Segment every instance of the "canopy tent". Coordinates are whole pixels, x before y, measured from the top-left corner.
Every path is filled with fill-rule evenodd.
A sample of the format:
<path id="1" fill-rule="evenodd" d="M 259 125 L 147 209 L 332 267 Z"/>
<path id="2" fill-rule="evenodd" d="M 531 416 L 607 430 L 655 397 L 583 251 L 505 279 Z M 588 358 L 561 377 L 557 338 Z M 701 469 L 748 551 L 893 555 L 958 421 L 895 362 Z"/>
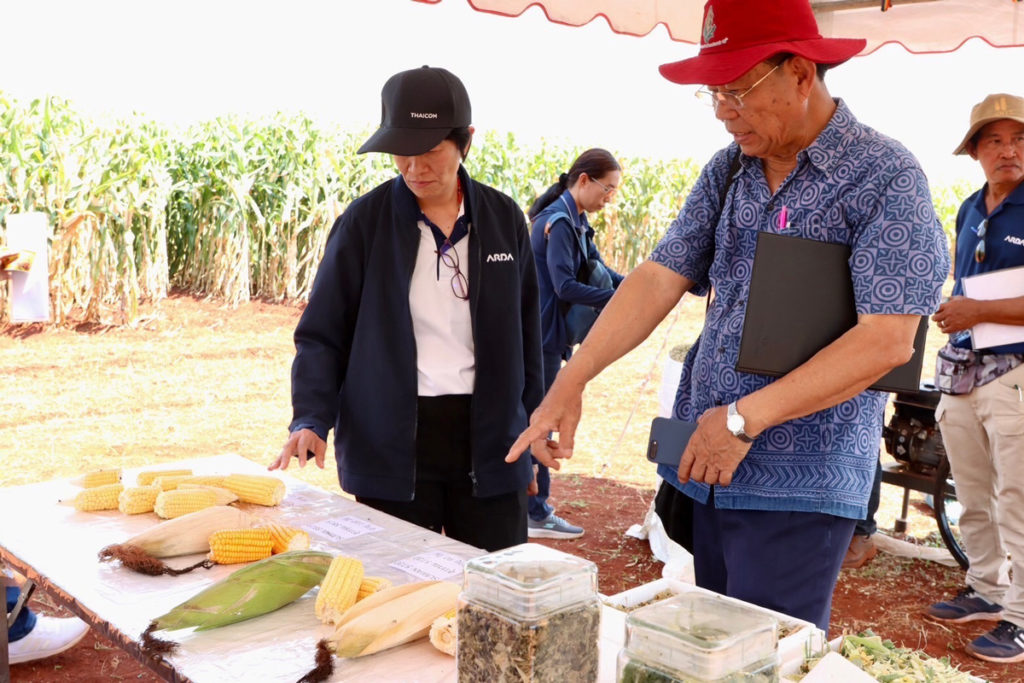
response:
<path id="1" fill-rule="evenodd" d="M 913 53 L 953 52 L 970 38 L 978 38 L 996 47 L 1024 46 L 1024 3 L 1017 0 L 811 0 L 821 31 L 824 36 L 865 38 L 868 44 L 862 54 L 868 54 L 888 43 L 897 43 Z M 648 34 L 659 24 L 663 24 L 673 40 L 695 44 L 699 42 L 704 0 L 467 0 L 475 10 L 516 17 L 532 6 L 540 6 L 550 21 L 579 27 L 602 16 L 615 32 L 640 36 Z M 435 4 L 442 0 L 416 0 L 420 2 Z"/>

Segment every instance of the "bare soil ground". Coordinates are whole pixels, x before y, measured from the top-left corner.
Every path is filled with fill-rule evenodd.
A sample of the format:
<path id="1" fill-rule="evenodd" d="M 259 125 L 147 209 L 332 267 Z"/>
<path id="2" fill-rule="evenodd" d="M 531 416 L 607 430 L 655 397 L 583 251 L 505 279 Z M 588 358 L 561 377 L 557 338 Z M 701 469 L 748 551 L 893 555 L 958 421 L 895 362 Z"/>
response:
<path id="1" fill-rule="evenodd" d="M 12 325 L 0 329 L 0 439 L 5 457 L 0 487 L 66 477 L 100 466 L 142 466 L 233 451 L 262 464 L 270 461 L 282 445 L 290 415 L 289 370 L 293 349 L 290 336 L 301 310 L 296 306 L 252 302 L 235 309 L 177 294 L 151 308 L 135 326 L 64 329 Z M 643 456 L 650 419 L 658 413 L 661 373 L 669 347 L 696 339 L 704 307 L 697 301 L 680 305 L 643 345 L 607 370 L 588 388 L 575 459 L 553 478 L 553 500 L 562 516 L 587 528 L 583 538 L 550 544 L 594 561 L 599 566 L 599 589 L 609 595 L 661 577 L 662 564 L 652 558 L 647 543 L 623 535 L 628 526 L 641 522 L 654 494 L 654 475 Z M 882 554 L 861 570 L 844 571 L 835 591 L 831 635 L 870 628 L 893 642 L 949 658 L 964 669 L 993 681 L 1024 681 L 1024 671 L 976 661 L 964 652 L 965 643 L 993 625 L 982 621 L 953 628 L 927 621 L 922 614 L 929 604 L 952 594 L 963 583 L 962 571 L 929 562 Z M 157 680 L 146 668 L 93 632 L 76 647 L 51 659 L 11 667 L 12 679 L 31 683 L 57 681 Z M 935 525 L 928 509 L 917 501 L 911 508 L 909 534 L 923 543 L 935 544 Z M 882 532 L 891 534 L 902 490 L 885 485 L 878 523 Z M 335 473 L 308 467 L 288 473 L 329 490 L 338 491 Z M 63 612 L 41 595 L 31 605 L 45 614 Z"/>

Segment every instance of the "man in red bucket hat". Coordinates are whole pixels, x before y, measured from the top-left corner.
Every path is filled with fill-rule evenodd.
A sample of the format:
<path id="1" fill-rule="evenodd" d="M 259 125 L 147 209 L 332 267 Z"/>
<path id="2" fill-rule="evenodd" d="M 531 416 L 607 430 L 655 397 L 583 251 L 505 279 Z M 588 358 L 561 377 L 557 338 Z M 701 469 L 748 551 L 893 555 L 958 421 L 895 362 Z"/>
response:
<path id="1" fill-rule="evenodd" d="M 915 333 L 922 316 L 936 311 L 949 267 L 946 241 L 934 212 L 927 181 L 916 159 L 901 145 L 858 122 L 846 104 L 828 93 L 823 74 L 864 48 L 863 40 L 822 38 L 808 0 L 712 0 L 706 4 L 700 51 L 696 57 L 660 67 L 663 75 L 674 83 L 703 85 L 697 92 L 733 137 L 733 143 L 712 157 L 654 253 L 624 280 L 577 353 L 563 369 L 508 456 L 512 460 L 529 446 L 536 457 L 552 468 L 570 456 L 586 383 L 650 334 L 687 291 L 701 296 L 715 290 L 702 333 L 685 358 L 673 417 L 698 424 L 677 468 L 659 465 L 661 478 L 692 501 L 695 574 L 700 586 L 810 621 L 827 631 L 834 586 L 857 521 L 864 518 L 878 457 L 886 394 L 866 388 L 912 356 Z M 847 245 L 858 322 L 849 331 L 780 379 L 736 370 L 757 236 L 761 231 Z"/>

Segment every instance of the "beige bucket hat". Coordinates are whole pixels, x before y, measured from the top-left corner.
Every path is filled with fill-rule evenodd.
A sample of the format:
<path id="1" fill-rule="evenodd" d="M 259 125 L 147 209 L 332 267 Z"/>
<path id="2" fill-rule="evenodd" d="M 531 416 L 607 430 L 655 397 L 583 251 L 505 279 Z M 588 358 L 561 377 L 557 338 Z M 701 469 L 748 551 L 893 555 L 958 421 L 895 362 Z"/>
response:
<path id="1" fill-rule="evenodd" d="M 953 153 L 957 155 L 968 154 L 967 146 L 971 139 L 981 128 L 989 123 L 1004 119 L 1010 119 L 1024 124 L 1024 98 L 1004 93 L 989 94 L 982 102 L 975 105 L 972 109 L 970 119 L 970 127 L 963 139 Z"/>

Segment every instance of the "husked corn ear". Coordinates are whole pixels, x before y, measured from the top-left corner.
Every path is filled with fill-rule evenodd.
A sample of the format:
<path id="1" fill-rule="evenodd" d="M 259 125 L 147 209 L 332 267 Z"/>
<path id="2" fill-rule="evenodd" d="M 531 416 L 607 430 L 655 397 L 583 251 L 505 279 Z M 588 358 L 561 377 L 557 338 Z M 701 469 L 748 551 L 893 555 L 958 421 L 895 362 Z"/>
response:
<path id="1" fill-rule="evenodd" d="M 310 538 L 308 533 L 299 529 L 279 524 L 272 524 L 267 526 L 273 540 L 273 553 L 276 554 L 293 550 L 308 550 L 310 546 Z"/>
<path id="2" fill-rule="evenodd" d="M 217 531 L 211 534 L 209 540 L 210 550 L 209 559 L 219 564 L 227 564 L 244 563 L 264 559 L 271 556 L 273 543 L 270 530 L 264 527 L 223 530 Z"/>
<path id="3" fill-rule="evenodd" d="M 338 556 L 333 559 L 319 590 L 315 604 L 315 614 L 324 623 L 336 623 L 345 611 L 355 604 L 364 573 L 362 562 L 357 559 L 343 556 Z"/>
<path id="4" fill-rule="evenodd" d="M 429 641 L 434 647 L 444 653 L 454 657 L 456 653 L 457 631 L 456 609 L 451 609 L 443 615 L 436 618 L 432 623 L 429 632 Z"/>
<path id="5" fill-rule="evenodd" d="M 227 505 L 236 501 L 239 499 L 237 495 L 231 491 L 225 488 L 217 486 L 210 486 L 183 482 L 178 485 L 177 490 L 202 490 L 211 492 L 216 496 L 218 505 Z"/>
<path id="6" fill-rule="evenodd" d="M 137 484 L 141 486 L 152 484 L 154 479 L 161 476 L 190 475 L 193 473 L 191 469 L 178 469 L 174 470 L 152 470 L 140 472 L 137 476 Z"/>
<path id="7" fill-rule="evenodd" d="M 119 496 L 124 487 L 119 483 L 102 485 L 84 489 L 75 496 L 73 503 L 76 510 L 81 511 L 96 511 L 117 509 Z"/>
<path id="8" fill-rule="evenodd" d="M 213 491 L 189 489 L 176 489 L 168 491 L 163 491 L 157 496 L 154 506 L 154 510 L 158 516 L 167 519 L 173 518 L 209 507 L 217 505 L 217 496 Z"/>
<path id="9" fill-rule="evenodd" d="M 102 469 L 88 472 L 76 478 L 71 480 L 71 483 L 86 488 L 91 488 L 103 485 L 120 483 L 121 471 L 118 467 L 113 469 Z"/>
<path id="10" fill-rule="evenodd" d="M 177 484 L 180 486 L 186 484 L 195 484 L 200 485 L 221 487 L 225 475 L 182 475 L 185 477 Z"/>
<path id="11" fill-rule="evenodd" d="M 157 496 L 162 492 L 158 486 L 150 485 L 151 486 L 133 487 L 125 488 L 119 495 L 117 508 L 123 513 L 128 515 L 150 512 L 154 510 L 155 503 Z"/>
<path id="12" fill-rule="evenodd" d="M 235 493 L 242 502 L 271 506 L 278 505 L 284 497 L 286 490 L 284 482 L 276 477 L 265 475 L 232 474 L 224 477 L 221 485 Z"/>
<path id="13" fill-rule="evenodd" d="M 392 586 L 392 581 L 382 577 L 364 576 L 359 588 L 356 601 L 361 600 L 374 593 Z"/>
<path id="14" fill-rule="evenodd" d="M 154 478 L 150 485 L 158 486 L 164 491 L 176 489 L 182 482 L 190 478 L 193 475 L 185 474 L 178 474 L 176 475 L 162 475 Z"/>

